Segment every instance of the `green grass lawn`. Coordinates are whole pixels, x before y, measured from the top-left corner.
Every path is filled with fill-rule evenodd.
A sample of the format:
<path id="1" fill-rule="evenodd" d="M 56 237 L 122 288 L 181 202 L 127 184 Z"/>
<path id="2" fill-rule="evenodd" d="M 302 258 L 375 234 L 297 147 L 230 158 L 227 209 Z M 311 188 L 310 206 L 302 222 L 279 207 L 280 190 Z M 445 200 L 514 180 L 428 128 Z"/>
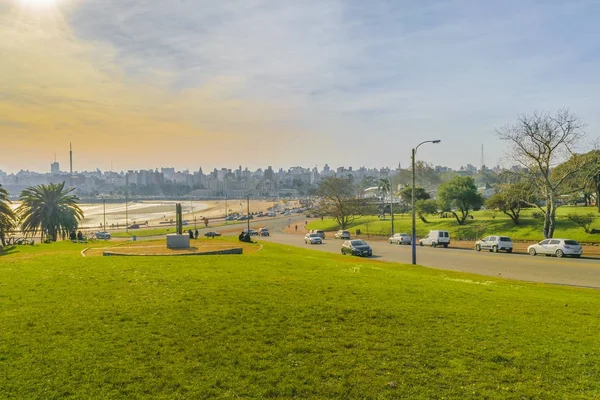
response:
<path id="1" fill-rule="evenodd" d="M 454 217 L 443 219 L 437 216 L 430 216 L 426 218 L 429 223 L 424 223 L 417 217 L 416 226 L 418 238 L 424 236 L 431 230 L 448 230 L 453 238 L 464 240 L 475 240 L 487 235 L 508 235 L 514 240 L 542 241 L 543 220 L 532 217 L 533 210 L 523 210 L 520 225 L 516 226 L 509 217 L 499 212 L 484 210 L 473 212 L 474 219 L 468 219 L 464 225 L 459 225 Z M 584 243 L 600 242 L 600 234 L 586 234 L 584 229 L 565 218 L 568 213 L 595 213 L 595 207 L 572 207 L 564 206 L 557 209 L 557 226 L 554 236 L 574 239 Z M 364 235 L 390 236 L 391 232 L 391 220 L 388 214 L 385 220 L 381 220 L 376 216 L 364 216 L 355 220 L 348 229 L 353 233 L 359 228 Z M 395 214 L 394 219 L 394 231 L 411 233 L 411 214 Z M 333 219 L 314 220 L 307 225 L 307 229 L 319 229 L 329 231 L 340 229 Z M 600 218 L 592 227 L 600 228 Z"/>
<path id="2" fill-rule="evenodd" d="M 349 257 L 267 243 L 261 251 L 248 256 L 154 257 L 80 257 L 79 252 L 88 245 L 62 243 L 18 248 L 0 256 L 0 398 L 65 398 L 132 399 L 141 398 L 347 398 L 566 399 L 600 398 L 600 295 L 594 290 L 525 283 Z"/>

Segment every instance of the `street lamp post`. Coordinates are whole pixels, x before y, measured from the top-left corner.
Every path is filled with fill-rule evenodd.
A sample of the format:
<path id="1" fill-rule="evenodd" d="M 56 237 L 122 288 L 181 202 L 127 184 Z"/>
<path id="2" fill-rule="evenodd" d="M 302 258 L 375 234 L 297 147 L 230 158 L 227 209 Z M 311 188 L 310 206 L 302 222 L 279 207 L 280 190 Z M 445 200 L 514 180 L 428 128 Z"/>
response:
<path id="1" fill-rule="evenodd" d="M 104 196 L 103 197 L 103 231 L 107 232 L 106 225 L 106 200 Z"/>
<path id="2" fill-rule="evenodd" d="M 394 222 L 393 203 L 393 196 L 391 188 L 390 189 L 390 205 L 391 223 L 391 236 L 394 236 Z"/>
<path id="3" fill-rule="evenodd" d="M 248 236 L 250 233 L 250 211 L 249 204 L 250 206 L 249 199 L 249 194 L 247 197 L 247 228 Z"/>
<path id="4" fill-rule="evenodd" d="M 412 264 L 416 266 L 416 223 L 415 200 L 415 157 L 418 147 L 426 143 L 432 143 L 436 144 L 441 142 L 441 140 L 431 140 L 419 143 L 416 147 L 412 149 L 412 153 L 411 157 L 412 163 L 412 197 L 411 201 L 412 209 L 412 235 L 411 239 L 412 255 Z"/>

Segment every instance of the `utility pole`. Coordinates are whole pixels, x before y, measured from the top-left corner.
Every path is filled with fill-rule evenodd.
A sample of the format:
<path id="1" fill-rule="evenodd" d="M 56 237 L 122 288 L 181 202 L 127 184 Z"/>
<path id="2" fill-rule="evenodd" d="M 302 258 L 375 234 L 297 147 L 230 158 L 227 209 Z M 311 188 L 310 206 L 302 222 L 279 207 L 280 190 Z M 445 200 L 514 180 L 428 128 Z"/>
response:
<path id="1" fill-rule="evenodd" d="M 126 191 L 126 211 L 125 209 L 126 213 L 126 233 L 128 233 L 128 194 Z"/>
<path id="2" fill-rule="evenodd" d="M 249 200 L 249 195 L 247 195 L 247 224 L 248 234 L 250 234 L 250 217 Z"/>
<path id="3" fill-rule="evenodd" d="M 103 229 L 105 232 L 107 231 L 106 226 L 106 200 L 104 196 L 103 197 Z"/>
<path id="4" fill-rule="evenodd" d="M 441 140 L 431 140 L 427 141 L 420 142 L 414 149 L 413 147 L 411 155 L 412 167 L 412 194 L 411 198 L 412 212 L 412 233 L 411 237 L 412 259 L 412 264 L 416 266 L 416 221 L 415 198 L 415 156 L 419 146 L 426 143 L 430 143 L 437 144 L 441 142 Z"/>

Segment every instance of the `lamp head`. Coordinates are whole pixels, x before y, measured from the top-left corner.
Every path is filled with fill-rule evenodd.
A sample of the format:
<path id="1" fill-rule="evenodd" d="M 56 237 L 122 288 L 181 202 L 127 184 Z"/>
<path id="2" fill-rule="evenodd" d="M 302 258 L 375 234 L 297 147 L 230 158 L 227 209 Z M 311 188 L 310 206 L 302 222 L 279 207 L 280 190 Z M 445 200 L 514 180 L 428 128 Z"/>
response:
<path id="1" fill-rule="evenodd" d="M 432 143 L 436 144 L 441 142 L 441 140 L 433 140 Z"/>

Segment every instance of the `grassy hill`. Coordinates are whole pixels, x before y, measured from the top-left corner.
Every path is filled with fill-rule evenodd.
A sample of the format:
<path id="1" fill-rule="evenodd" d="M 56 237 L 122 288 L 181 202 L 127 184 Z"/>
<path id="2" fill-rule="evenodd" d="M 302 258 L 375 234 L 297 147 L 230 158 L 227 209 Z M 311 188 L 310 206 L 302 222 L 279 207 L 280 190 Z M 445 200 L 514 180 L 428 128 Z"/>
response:
<path id="1" fill-rule="evenodd" d="M 596 366 L 600 351 L 600 298 L 595 290 L 525 283 L 342 256 L 267 243 L 260 252 L 242 256 L 161 257 L 80 257 L 84 245 L 62 243 L 13 249 L 0 254 L 0 398 L 100 398 L 104 399 L 173 398 L 451 398 L 463 399 L 502 398 L 587 399 L 600 397 L 600 371 Z"/>
<path id="2" fill-rule="evenodd" d="M 423 223 L 417 216 L 417 237 L 423 237 L 431 230 L 449 230 L 452 238 L 464 240 L 475 240 L 487 235 L 506 235 L 515 240 L 537 241 L 542 240 L 543 219 L 533 217 L 534 210 L 523 210 L 520 225 L 516 225 L 503 213 L 486 210 L 472 212 L 474 219 L 468 219 L 464 225 L 458 225 L 455 218 L 441 218 L 437 216 L 427 216 L 428 223 Z M 600 234 L 586 234 L 584 229 L 567 219 L 566 215 L 570 213 L 595 213 L 595 208 L 589 207 L 571 207 L 565 206 L 558 208 L 557 219 L 557 227 L 554 237 L 561 237 L 574 239 L 584 243 L 591 243 L 600 242 Z M 388 237 L 391 233 L 391 220 L 388 214 L 385 220 L 381 220 L 376 216 L 366 216 L 356 219 L 349 228 L 352 232 L 358 229 L 364 234 Z M 394 231 L 410 233 L 412 228 L 411 214 L 395 214 L 394 219 Z M 310 221 L 306 229 L 319 229 L 327 231 L 339 230 L 337 223 L 331 219 Z M 600 219 L 591 226 L 600 229 Z"/>

